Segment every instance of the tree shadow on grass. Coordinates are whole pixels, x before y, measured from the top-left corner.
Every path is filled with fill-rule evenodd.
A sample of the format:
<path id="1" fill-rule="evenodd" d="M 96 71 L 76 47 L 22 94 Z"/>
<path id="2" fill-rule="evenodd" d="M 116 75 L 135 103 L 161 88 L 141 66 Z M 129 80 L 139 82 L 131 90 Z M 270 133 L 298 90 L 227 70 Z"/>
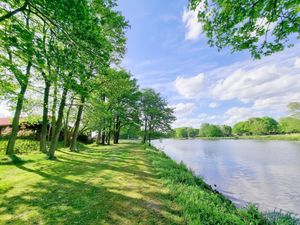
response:
<path id="1" fill-rule="evenodd" d="M 98 183 L 92 184 L 87 180 L 82 180 L 67 178 L 67 176 L 74 175 L 82 177 L 88 177 L 94 180 L 102 179 L 101 174 L 103 170 L 116 172 L 126 175 L 134 174 L 146 182 L 154 182 L 156 177 L 142 171 L 135 167 L 119 165 L 111 165 L 111 160 L 104 163 L 99 160 L 102 156 L 91 162 L 83 160 L 65 157 L 60 155 L 61 162 L 57 162 L 54 166 L 43 170 L 35 169 L 23 164 L 15 164 L 16 167 L 29 173 L 37 174 L 43 178 L 41 181 L 28 186 L 28 190 L 12 196 L 5 196 L 0 204 L 0 214 L 7 214 L 14 216 L 7 224 L 113 224 L 178 224 L 174 217 L 178 216 L 178 211 L 173 210 L 167 206 L 163 205 L 157 205 L 144 199 L 131 197 L 123 190 L 122 194 L 114 187 L 110 187 L 109 182 L 104 186 Z M 160 199 L 159 193 L 148 193 L 144 192 L 139 193 L 145 196 L 156 201 Z M 123 162 L 121 158 L 119 163 Z"/>

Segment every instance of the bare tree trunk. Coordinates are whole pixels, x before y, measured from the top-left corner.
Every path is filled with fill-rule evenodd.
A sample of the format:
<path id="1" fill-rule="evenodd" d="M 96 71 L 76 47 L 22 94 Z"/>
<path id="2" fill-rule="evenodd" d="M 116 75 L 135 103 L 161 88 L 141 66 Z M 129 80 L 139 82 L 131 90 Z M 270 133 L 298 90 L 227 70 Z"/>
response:
<path id="1" fill-rule="evenodd" d="M 6 155 L 13 155 L 14 153 L 14 148 L 18 131 L 19 131 L 19 122 L 22 109 L 24 100 L 24 96 L 27 88 L 27 84 L 21 86 L 20 92 L 18 95 L 17 104 L 13 120 L 12 125 L 12 130 L 8 143 L 6 150 Z M 31 62 L 30 65 L 31 67 Z"/>
<path id="2" fill-rule="evenodd" d="M 69 147 L 70 143 L 70 135 L 71 131 L 70 131 L 68 126 L 69 122 L 69 118 L 71 110 L 73 106 L 74 96 L 72 96 L 71 99 L 70 105 L 69 105 L 66 116 L 64 126 L 64 145 L 65 147 Z"/>
<path id="3" fill-rule="evenodd" d="M 101 130 L 99 130 L 96 138 L 96 144 L 99 145 L 100 144 L 101 136 Z"/>
<path id="4" fill-rule="evenodd" d="M 106 135 L 106 134 L 104 127 L 101 133 L 101 144 L 104 145 L 105 145 Z"/>
<path id="5" fill-rule="evenodd" d="M 148 122 L 146 117 L 145 121 L 144 130 L 143 143 L 145 144 L 147 140 L 147 128 Z"/>
<path id="6" fill-rule="evenodd" d="M 149 127 L 148 138 L 148 145 L 151 146 L 151 126 L 149 123 Z"/>
<path id="7" fill-rule="evenodd" d="M 78 136 L 80 124 L 83 111 L 85 99 L 84 97 L 81 97 L 81 103 L 78 109 L 78 111 L 76 120 L 74 129 L 73 134 L 71 139 L 70 150 L 72 151 L 76 151 L 77 138 Z"/>
<path id="8" fill-rule="evenodd" d="M 49 140 L 50 138 L 50 134 L 51 136 L 51 141 L 54 137 L 54 131 L 56 127 L 56 113 L 57 105 L 57 101 L 58 87 L 57 80 L 56 78 L 54 82 L 53 97 L 53 102 L 51 112 L 52 116 L 51 121 L 51 129 L 49 131 Z M 57 76 L 59 72 L 59 71 L 58 67 L 57 70 Z"/>
<path id="9" fill-rule="evenodd" d="M 64 108 L 66 103 L 66 99 L 68 91 L 67 87 L 66 89 L 65 87 L 62 94 L 62 97 L 58 113 L 57 122 L 56 120 L 55 128 L 49 151 L 49 159 L 55 159 L 55 152 L 57 148 L 58 140 L 59 142 L 59 137 L 61 132 L 63 117 Z"/>
<path id="10" fill-rule="evenodd" d="M 48 118 L 48 111 L 49 103 L 48 105 L 49 99 L 50 85 L 50 81 L 45 78 L 44 98 L 43 107 L 43 117 L 41 134 L 40 139 L 40 151 L 44 153 L 47 153 L 47 136 Z"/>
<path id="11" fill-rule="evenodd" d="M 116 121 L 115 129 L 114 134 L 114 144 L 119 144 L 119 140 L 120 134 L 121 123 L 119 117 L 120 116 L 117 116 Z"/>

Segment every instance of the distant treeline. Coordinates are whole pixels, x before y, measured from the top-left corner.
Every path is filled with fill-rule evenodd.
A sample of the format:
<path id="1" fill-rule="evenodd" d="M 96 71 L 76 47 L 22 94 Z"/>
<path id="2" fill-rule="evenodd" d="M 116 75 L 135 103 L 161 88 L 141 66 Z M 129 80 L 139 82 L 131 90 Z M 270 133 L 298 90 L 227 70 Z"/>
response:
<path id="1" fill-rule="evenodd" d="M 183 127 L 177 128 L 173 130 L 172 136 L 176 138 L 183 138 L 206 137 L 228 137 L 233 136 L 256 135 L 262 135 L 281 134 L 300 133 L 300 119 L 292 117 L 286 117 L 280 118 L 277 122 L 275 119 L 268 117 L 262 117 L 260 118 L 251 118 L 247 120 L 236 123 L 233 127 L 226 125 L 217 125 L 206 123 L 202 124 L 199 129 L 188 127 Z"/>

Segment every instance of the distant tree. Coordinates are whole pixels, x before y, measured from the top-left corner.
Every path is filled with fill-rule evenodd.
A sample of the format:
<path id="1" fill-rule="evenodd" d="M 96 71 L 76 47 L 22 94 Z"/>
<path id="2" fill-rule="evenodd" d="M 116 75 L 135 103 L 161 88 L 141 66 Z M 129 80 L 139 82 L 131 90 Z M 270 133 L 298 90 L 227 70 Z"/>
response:
<path id="1" fill-rule="evenodd" d="M 249 123 L 246 121 L 242 121 L 237 123 L 233 126 L 232 132 L 237 135 L 246 135 L 250 134 Z"/>
<path id="2" fill-rule="evenodd" d="M 226 125 L 222 125 L 221 127 L 220 125 L 220 128 L 224 137 L 228 137 L 232 135 L 232 128 L 230 126 Z"/>
<path id="3" fill-rule="evenodd" d="M 279 130 L 284 133 L 299 133 L 300 131 L 300 119 L 299 119 L 292 117 L 284 117 L 279 119 Z"/>
<path id="4" fill-rule="evenodd" d="M 265 131 L 264 134 L 275 134 L 279 132 L 279 127 L 277 126 L 279 126 L 278 122 L 274 119 L 270 117 L 262 117 L 262 123 L 263 121 Z"/>
<path id="5" fill-rule="evenodd" d="M 166 100 L 164 99 L 157 93 L 152 89 L 142 89 L 140 109 L 141 111 L 141 118 L 143 125 L 143 143 L 146 143 L 148 140 L 148 144 L 151 145 L 151 141 L 154 136 L 154 134 L 165 133 L 169 132 L 171 129 L 171 123 L 176 119 L 173 115 L 173 109 L 168 107 Z"/>
<path id="6" fill-rule="evenodd" d="M 248 49 L 254 58 L 259 58 L 262 56 L 270 55 L 275 52 L 281 51 L 286 47 L 292 46 L 291 41 L 295 35 L 298 39 L 300 35 L 299 0 L 278 1 L 276 0 L 264 1 L 242 0 L 238 1 L 234 0 L 229 0 L 225 1 L 221 0 L 189 0 L 191 10 L 199 10 L 198 19 L 202 26 L 202 28 L 209 40 L 208 42 L 210 46 L 216 46 L 219 50 L 229 46 L 233 52 Z"/>
<path id="7" fill-rule="evenodd" d="M 291 114 L 291 118 L 292 117 L 300 119 L 300 102 L 292 102 L 288 104 L 288 108 Z"/>
<path id="8" fill-rule="evenodd" d="M 199 129 L 191 128 L 193 127 L 188 127 L 187 129 L 188 135 L 190 138 L 194 138 L 199 135 Z"/>
<path id="9" fill-rule="evenodd" d="M 188 131 L 186 127 L 179 127 L 181 128 L 176 128 L 175 131 L 175 137 L 178 138 L 186 138 L 190 137 L 188 135 Z"/>
<path id="10" fill-rule="evenodd" d="M 222 137 L 223 135 L 222 131 L 219 126 L 210 124 L 202 124 L 200 128 L 199 134 L 201 135 L 199 136 L 206 137 Z"/>
<path id="11" fill-rule="evenodd" d="M 239 135 L 263 135 L 274 134 L 279 132 L 278 123 L 275 119 L 268 117 L 263 117 L 261 118 L 251 118 L 246 121 L 239 122 L 233 126 L 233 133 Z"/>

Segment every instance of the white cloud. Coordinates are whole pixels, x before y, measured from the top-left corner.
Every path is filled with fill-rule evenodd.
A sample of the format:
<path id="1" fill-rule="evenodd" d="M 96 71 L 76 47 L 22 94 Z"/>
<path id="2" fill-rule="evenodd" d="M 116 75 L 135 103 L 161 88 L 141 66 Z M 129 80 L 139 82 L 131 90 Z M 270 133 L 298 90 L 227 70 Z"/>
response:
<path id="1" fill-rule="evenodd" d="M 216 108 L 220 105 L 216 102 L 212 102 L 209 104 L 209 108 Z"/>
<path id="2" fill-rule="evenodd" d="M 211 92 L 214 97 L 222 100 L 226 100 L 237 99 L 245 103 L 250 103 L 271 98 L 278 97 L 282 97 L 286 99 L 291 98 L 295 93 L 299 93 L 300 89 L 300 69 L 294 69 L 288 66 L 271 64 L 267 65 L 260 66 L 256 68 L 248 69 L 238 69 L 234 71 L 228 76 L 226 78 L 219 81 L 217 83 L 214 87 Z"/>
<path id="3" fill-rule="evenodd" d="M 300 68 L 300 57 L 296 58 L 294 65 L 295 68 Z"/>
<path id="4" fill-rule="evenodd" d="M 211 123 L 218 124 L 222 118 L 222 116 L 210 115 L 209 115 L 205 113 L 201 113 L 201 114 L 193 116 L 194 117 L 185 117 L 179 118 L 172 124 L 173 128 L 180 127 L 188 127 L 199 128 L 202 123 Z"/>
<path id="5" fill-rule="evenodd" d="M 257 117 L 264 116 L 264 115 L 263 111 L 256 110 L 251 107 L 234 107 L 226 111 L 226 113 L 225 113 L 228 118 L 227 119 L 225 122 L 225 124 L 232 125 L 240 121 L 246 120 L 249 118 L 253 117 Z"/>
<path id="6" fill-rule="evenodd" d="M 174 107 L 174 112 L 176 117 L 179 118 L 181 118 L 191 114 L 196 108 L 196 107 L 195 103 L 178 103 L 180 104 L 172 105 L 171 106 L 173 109 Z"/>
<path id="7" fill-rule="evenodd" d="M 186 40 L 197 40 L 199 37 L 202 31 L 201 25 L 198 21 L 198 13 L 200 7 L 201 7 L 200 5 L 195 9 L 197 10 L 190 10 L 186 8 L 184 10 L 182 17 L 182 21 L 185 25 L 186 30 L 185 37 Z"/>
<path id="8" fill-rule="evenodd" d="M 183 77 L 177 77 L 174 83 L 174 85 L 179 94 L 185 97 L 186 98 L 197 98 L 201 95 L 202 87 L 203 89 L 205 79 L 203 74 L 199 74 L 199 75 L 192 77 L 185 78 Z"/>

